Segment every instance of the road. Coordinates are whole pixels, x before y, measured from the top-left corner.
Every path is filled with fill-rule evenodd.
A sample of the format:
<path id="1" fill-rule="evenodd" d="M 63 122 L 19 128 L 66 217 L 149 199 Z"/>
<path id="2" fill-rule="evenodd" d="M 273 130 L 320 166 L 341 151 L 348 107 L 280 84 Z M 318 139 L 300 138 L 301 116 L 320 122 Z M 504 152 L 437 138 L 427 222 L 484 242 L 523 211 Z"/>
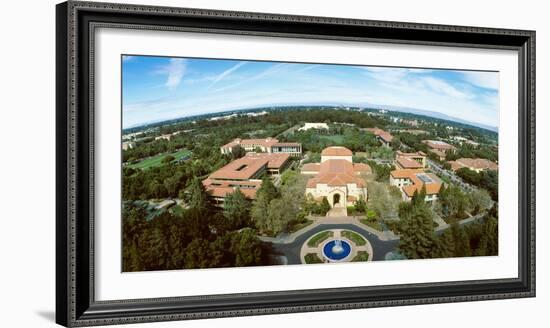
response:
<path id="1" fill-rule="evenodd" d="M 469 184 L 464 182 L 461 178 L 454 174 L 453 172 L 446 170 L 437 163 L 429 159 L 427 159 L 428 167 L 432 170 L 437 174 L 441 176 L 445 176 L 446 177 L 465 191 L 471 192 L 472 191 L 476 189 L 476 188 Z"/>
<path id="2" fill-rule="evenodd" d="M 386 241 L 380 240 L 378 236 L 354 224 L 349 224 L 344 223 L 340 224 L 321 224 L 295 238 L 295 240 L 289 243 L 270 243 L 274 254 L 280 256 L 285 256 L 288 264 L 301 264 L 300 253 L 301 248 L 307 239 L 321 231 L 329 229 L 344 229 L 353 231 L 358 233 L 367 239 L 372 246 L 374 255 L 373 256 L 373 261 L 385 260 L 385 255 L 389 252 L 393 251 L 398 244 L 399 240 L 388 240 Z"/>

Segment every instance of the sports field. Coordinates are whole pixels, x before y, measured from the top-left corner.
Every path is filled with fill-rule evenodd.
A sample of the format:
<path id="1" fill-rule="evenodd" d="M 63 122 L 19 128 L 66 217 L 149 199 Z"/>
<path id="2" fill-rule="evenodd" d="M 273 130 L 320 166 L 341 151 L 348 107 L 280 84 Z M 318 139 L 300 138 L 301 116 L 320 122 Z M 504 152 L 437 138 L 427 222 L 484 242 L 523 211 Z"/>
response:
<path id="1" fill-rule="evenodd" d="M 191 150 L 183 149 L 173 153 L 166 153 L 147 158 L 137 163 L 127 165 L 131 168 L 146 169 L 153 167 L 163 165 L 162 160 L 167 156 L 171 155 L 177 160 L 182 157 L 191 155 Z"/>

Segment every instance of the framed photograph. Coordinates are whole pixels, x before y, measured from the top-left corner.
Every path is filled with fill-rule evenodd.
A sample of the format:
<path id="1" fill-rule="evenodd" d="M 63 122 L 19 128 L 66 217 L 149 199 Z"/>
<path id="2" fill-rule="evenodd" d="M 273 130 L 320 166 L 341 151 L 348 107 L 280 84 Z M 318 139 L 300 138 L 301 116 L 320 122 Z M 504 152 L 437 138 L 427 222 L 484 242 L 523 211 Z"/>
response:
<path id="1" fill-rule="evenodd" d="M 535 31 L 452 26 L 70 1 L 57 5 L 57 241 L 56 321 L 63 326 L 81 326 L 483 300 L 535 296 Z"/>

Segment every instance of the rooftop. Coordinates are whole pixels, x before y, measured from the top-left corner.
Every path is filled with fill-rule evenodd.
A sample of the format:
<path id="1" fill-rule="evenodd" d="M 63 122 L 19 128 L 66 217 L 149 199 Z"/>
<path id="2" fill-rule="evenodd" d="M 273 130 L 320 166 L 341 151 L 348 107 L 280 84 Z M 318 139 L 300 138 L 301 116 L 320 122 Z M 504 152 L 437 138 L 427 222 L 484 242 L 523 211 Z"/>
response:
<path id="1" fill-rule="evenodd" d="M 331 146 L 333 147 L 328 147 L 324 149 L 321 153 L 322 156 L 352 156 L 352 151 L 347 148 L 339 146 Z"/>
<path id="2" fill-rule="evenodd" d="M 412 197 L 415 191 L 420 192 L 423 186 L 426 186 L 426 195 L 437 194 L 441 187 L 441 180 L 435 175 L 431 173 L 427 173 L 421 169 L 402 169 L 398 170 L 395 170 L 390 173 L 393 178 L 403 179 L 407 179 L 411 180 L 411 185 L 404 186 L 403 190 L 408 197 Z"/>
<path id="3" fill-rule="evenodd" d="M 454 161 L 449 161 L 453 170 L 457 170 L 466 167 L 471 168 L 479 170 L 498 170 L 498 164 L 495 163 L 486 159 L 476 158 L 477 159 L 469 158 L 461 158 Z"/>
<path id="4" fill-rule="evenodd" d="M 264 166 L 271 169 L 276 169 L 281 167 L 289 158 L 291 154 L 283 153 L 272 154 L 264 153 L 249 153 L 241 158 L 235 160 L 218 170 L 212 173 L 209 177 L 211 179 L 225 179 L 246 180 L 251 178 Z"/>
<path id="5" fill-rule="evenodd" d="M 371 132 L 382 139 L 387 142 L 391 142 L 393 140 L 393 136 L 388 132 L 384 130 L 377 128 L 367 128 L 366 130 Z"/>
<path id="6" fill-rule="evenodd" d="M 435 149 L 443 150 L 450 149 L 455 149 L 455 147 L 443 141 L 437 140 L 424 140 L 423 143 L 427 144 L 430 148 Z"/>
<path id="7" fill-rule="evenodd" d="M 266 147 L 271 146 L 274 144 L 278 143 L 278 140 L 274 138 L 268 137 L 269 138 L 251 139 L 243 139 L 237 138 L 221 147 L 224 148 L 230 148 L 234 147 L 238 145 L 261 145 Z"/>
<path id="8" fill-rule="evenodd" d="M 413 169 L 422 168 L 423 166 L 422 164 L 414 160 L 407 157 L 398 157 L 396 160 L 400 166 L 406 169 Z"/>

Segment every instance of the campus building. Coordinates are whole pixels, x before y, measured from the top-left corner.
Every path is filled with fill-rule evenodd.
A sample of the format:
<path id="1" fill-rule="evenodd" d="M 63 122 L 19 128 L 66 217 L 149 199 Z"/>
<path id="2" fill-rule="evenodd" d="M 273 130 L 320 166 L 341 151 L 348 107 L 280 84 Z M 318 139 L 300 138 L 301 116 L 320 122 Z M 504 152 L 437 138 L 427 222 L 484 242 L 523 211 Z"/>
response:
<path id="1" fill-rule="evenodd" d="M 456 147 L 447 143 L 443 141 L 437 140 L 425 140 L 421 142 L 425 144 L 431 149 L 429 150 L 440 158 L 440 160 L 444 160 L 446 155 L 448 152 L 456 150 Z"/>
<path id="2" fill-rule="evenodd" d="M 247 152 L 255 152 L 259 150 L 264 153 L 280 153 L 289 154 L 297 157 L 301 156 L 302 152 L 302 148 L 300 143 L 286 142 L 280 142 L 274 138 L 269 137 L 262 139 L 243 139 L 237 138 L 223 146 L 220 149 L 222 154 L 231 154 L 235 148 L 239 146 L 243 148 Z"/>
<path id="3" fill-rule="evenodd" d="M 377 140 L 379 141 L 385 146 L 389 147 L 392 140 L 393 140 L 393 136 L 388 132 L 378 128 L 367 128 L 366 130 L 374 134 Z"/>
<path id="4" fill-rule="evenodd" d="M 223 204 L 224 199 L 226 195 L 232 193 L 238 188 L 249 199 L 255 199 L 256 193 L 261 185 L 263 176 L 280 174 L 290 165 L 290 154 L 247 153 L 244 157 L 235 160 L 213 173 L 202 182 L 207 192 L 215 201 L 219 205 Z"/>
<path id="5" fill-rule="evenodd" d="M 313 176 L 308 181 L 306 187 L 306 195 L 310 194 L 315 200 L 320 201 L 326 197 L 331 207 L 344 207 L 352 205 L 362 196 L 367 200 L 367 186 L 365 181 L 360 175 L 371 173 L 371 169 L 367 164 L 359 163 L 352 163 L 352 151 L 344 147 L 328 147 L 321 152 L 321 163 L 309 163 L 304 165 L 302 169 L 302 174 Z"/>
<path id="6" fill-rule="evenodd" d="M 409 153 L 402 152 L 398 150 L 396 152 L 396 158 L 393 164 L 399 169 L 421 169 L 426 167 L 426 155 L 423 151 Z"/>
<path id="7" fill-rule="evenodd" d="M 328 130 L 329 128 L 328 124 L 326 123 L 305 123 L 304 126 L 301 127 L 297 130 L 302 131 L 306 131 L 310 129 Z"/>
<path id="8" fill-rule="evenodd" d="M 442 184 L 440 179 L 432 173 L 428 173 L 421 169 L 399 169 L 390 172 L 390 185 L 398 187 L 401 191 L 404 200 L 409 201 L 411 200 L 415 192 L 420 193 L 423 186 L 425 186 L 426 192 L 425 200 L 429 202 L 437 199 Z"/>
<path id="9" fill-rule="evenodd" d="M 498 170 L 498 165 L 490 160 L 478 158 L 475 159 L 471 158 L 461 158 L 454 161 L 447 162 L 451 165 L 451 170 L 455 171 L 462 168 L 467 168 L 474 171 L 478 173 L 485 170 Z"/>

